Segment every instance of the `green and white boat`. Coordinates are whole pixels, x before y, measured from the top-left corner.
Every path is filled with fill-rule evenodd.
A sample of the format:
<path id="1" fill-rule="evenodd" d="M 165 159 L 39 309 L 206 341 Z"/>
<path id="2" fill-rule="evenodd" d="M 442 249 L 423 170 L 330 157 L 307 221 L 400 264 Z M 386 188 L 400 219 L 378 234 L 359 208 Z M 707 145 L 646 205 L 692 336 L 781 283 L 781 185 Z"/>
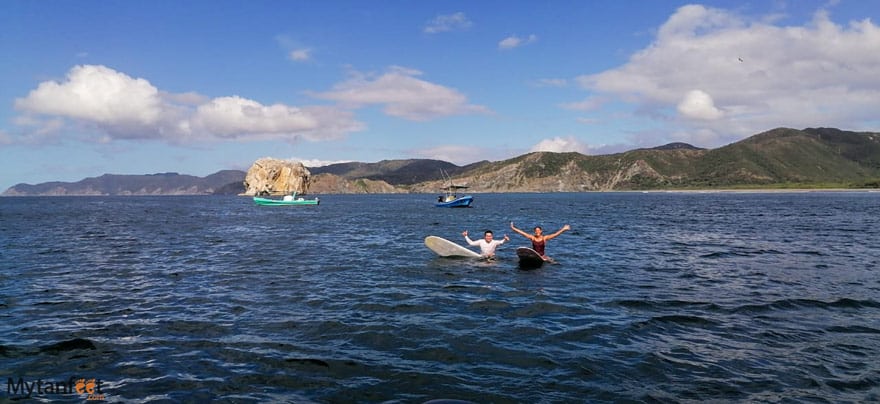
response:
<path id="1" fill-rule="evenodd" d="M 254 196 L 253 200 L 257 205 L 264 206 L 285 206 L 308 205 L 318 205 L 320 201 L 317 197 L 313 199 L 305 199 L 301 197 L 297 198 L 295 192 L 291 195 L 286 195 L 281 199 L 276 199 Z"/>

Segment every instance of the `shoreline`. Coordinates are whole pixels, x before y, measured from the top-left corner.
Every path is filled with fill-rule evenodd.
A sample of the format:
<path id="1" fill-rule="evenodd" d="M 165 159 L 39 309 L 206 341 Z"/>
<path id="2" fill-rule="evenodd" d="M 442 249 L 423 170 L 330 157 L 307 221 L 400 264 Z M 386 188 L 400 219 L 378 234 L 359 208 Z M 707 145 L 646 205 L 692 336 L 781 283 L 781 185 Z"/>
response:
<path id="1" fill-rule="evenodd" d="M 710 189 L 688 190 L 654 190 L 632 191 L 618 191 L 622 192 L 663 193 L 803 193 L 826 192 L 880 192 L 880 189 L 874 188 L 864 188 L 860 189 L 850 188 L 772 188 L 764 189 L 757 188 L 753 189 Z"/>
<path id="2" fill-rule="evenodd" d="M 660 194 L 664 193 L 673 194 L 719 194 L 723 193 L 742 194 L 774 193 L 778 194 L 791 193 L 880 193 L 880 188 L 760 188 L 748 189 L 726 188 L 724 189 L 663 189 L 641 190 L 595 190 L 573 191 L 523 191 L 501 192 L 475 192 L 469 193 L 474 195 L 487 194 L 563 194 L 586 193 L 629 193 Z M 0 194 L 0 198 L 37 197 L 129 197 L 150 196 L 157 197 L 204 196 L 208 197 L 221 196 L 253 197 L 252 195 L 242 194 L 192 194 L 170 193 L 168 194 L 55 194 L 33 195 L 10 195 Z M 436 193 L 424 192 L 398 192 L 396 193 L 309 193 L 309 195 L 401 195 L 405 194 L 422 195 L 432 195 Z"/>

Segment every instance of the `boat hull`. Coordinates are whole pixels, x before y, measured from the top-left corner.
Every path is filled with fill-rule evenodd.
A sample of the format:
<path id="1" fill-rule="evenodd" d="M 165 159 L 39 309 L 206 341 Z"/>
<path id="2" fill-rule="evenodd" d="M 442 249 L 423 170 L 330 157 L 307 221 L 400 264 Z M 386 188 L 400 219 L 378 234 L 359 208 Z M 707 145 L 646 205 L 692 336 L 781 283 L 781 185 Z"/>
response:
<path id="1" fill-rule="evenodd" d="M 461 208 L 471 207 L 470 206 L 473 200 L 472 196 L 466 195 L 468 196 L 464 196 L 448 201 L 434 203 L 436 207 Z"/>
<path id="2" fill-rule="evenodd" d="M 253 197 L 254 203 L 261 206 L 287 206 L 310 205 L 318 205 L 319 201 L 317 198 L 309 200 L 303 199 L 286 200 L 282 200 L 267 198 L 257 197 Z"/>

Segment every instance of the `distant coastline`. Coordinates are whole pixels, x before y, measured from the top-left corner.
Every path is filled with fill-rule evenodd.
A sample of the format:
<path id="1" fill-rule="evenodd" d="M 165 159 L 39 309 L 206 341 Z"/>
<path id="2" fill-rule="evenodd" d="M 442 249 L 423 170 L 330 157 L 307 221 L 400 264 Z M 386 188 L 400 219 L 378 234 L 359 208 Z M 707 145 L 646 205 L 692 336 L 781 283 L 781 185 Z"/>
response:
<path id="1" fill-rule="evenodd" d="M 623 192 L 658 193 L 815 193 L 850 192 L 854 193 L 863 192 L 867 193 L 876 192 L 880 192 L 880 189 L 872 188 L 760 188 L 748 189 L 738 188 L 736 189 L 715 189 L 671 190 L 653 190 L 631 191 L 620 191 Z"/>
<path id="2" fill-rule="evenodd" d="M 520 191 L 498 192 L 497 191 L 472 193 L 476 195 L 483 194 L 545 194 L 608 193 L 653 194 L 760 194 L 764 193 L 787 194 L 824 193 L 880 193 L 880 189 L 872 188 L 759 188 L 749 189 L 739 188 L 737 189 L 665 189 L 643 190 L 596 190 L 574 191 Z M 113 195 L 101 194 L 68 194 L 38 195 L 10 195 L 0 194 L 1 198 L 51 198 L 74 197 L 94 198 L 111 197 L 183 197 L 202 196 L 206 197 L 227 196 L 234 196 L 246 198 L 253 197 L 245 194 L 212 194 L 204 193 L 202 194 L 127 194 L 123 195 L 117 194 Z M 399 192 L 389 193 L 377 192 L 373 193 L 326 193 L 322 195 L 397 195 L 401 194 L 435 196 L 437 193 L 425 192 L 411 192 L 403 193 Z M 317 193 L 310 193 L 314 195 L 321 195 Z"/>
<path id="3" fill-rule="evenodd" d="M 682 143 L 673 143 L 648 149 L 638 149 L 610 155 L 585 155 L 578 153 L 533 152 L 502 161 L 484 161 L 462 166 L 443 161 L 426 159 L 388 160 L 372 163 L 344 163 L 308 168 L 309 194 L 352 194 L 437 193 L 451 182 L 469 187 L 464 192 L 471 193 L 636 191 L 641 192 L 835 192 L 880 189 L 880 133 L 847 131 L 831 128 L 810 128 L 804 129 L 776 128 L 716 149 L 703 149 Z M 244 192 L 245 171 L 223 170 L 205 177 L 173 173 L 138 175 L 119 175 L 107 174 L 72 183 L 50 182 L 35 185 L 18 184 L 3 192 L 3 196 L 100 195 L 236 195 Z"/>

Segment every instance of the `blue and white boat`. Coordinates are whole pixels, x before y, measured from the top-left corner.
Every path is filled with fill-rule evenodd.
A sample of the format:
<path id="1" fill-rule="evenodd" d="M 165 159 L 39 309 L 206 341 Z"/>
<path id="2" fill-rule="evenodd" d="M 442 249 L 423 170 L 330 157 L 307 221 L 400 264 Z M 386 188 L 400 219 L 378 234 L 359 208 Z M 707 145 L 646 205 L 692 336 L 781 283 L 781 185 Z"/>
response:
<path id="1" fill-rule="evenodd" d="M 447 207 L 452 208 L 469 207 L 473 201 L 473 197 L 470 195 L 458 196 L 455 190 L 465 189 L 468 187 L 466 186 L 451 185 L 445 189 L 444 195 L 440 195 L 436 204 L 434 205 L 437 207 Z"/>

